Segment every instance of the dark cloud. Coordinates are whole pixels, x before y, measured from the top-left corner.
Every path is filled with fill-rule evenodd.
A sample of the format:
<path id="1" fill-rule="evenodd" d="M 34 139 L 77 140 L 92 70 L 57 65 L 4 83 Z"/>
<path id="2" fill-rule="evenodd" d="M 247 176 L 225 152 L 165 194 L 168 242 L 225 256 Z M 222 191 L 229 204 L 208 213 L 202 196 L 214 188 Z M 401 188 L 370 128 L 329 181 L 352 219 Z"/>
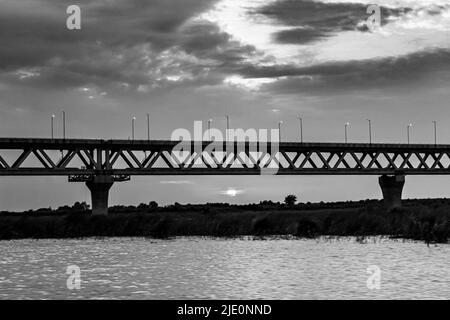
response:
<path id="1" fill-rule="evenodd" d="M 242 45 L 212 22 L 192 18 L 208 9 L 216 2 L 209 0 L 155 0 L 149 1 L 129 0 L 79 1 L 82 11 L 82 31 L 68 31 L 65 26 L 67 1 L 35 0 L 5 0 L 0 11 L 0 37 L 2 44 L 0 51 L 0 81 L 4 83 L 37 87 L 68 88 L 87 86 L 118 94 L 125 92 L 148 92 L 152 90 L 168 90 L 172 88 L 220 84 L 228 75 L 239 75 L 245 78 L 279 78 L 276 83 L 265 85 L 263 89 L 284 93 L 295 92 L 300 88 L 311 90 L 334 90 L 373 86 L 389 83 L 395 84 L 434 71 L 440 71 L 447 68 L 450 59 L 448 51 L 423 52 L 401 57 L 358 61 L 332 62 L 301 67 L 297 65 L 274 65 L 273 60 L 249 45 Z M 305 43 L 328 37 L 334 32 L 353 29 L 366 15 L 366 6 L 354 3 L 328 3 L 286 0 L 277 2 L 259 9 L 258 13 L 271 17 L 292 28 L 274 35 L 279 43 Z M 403 14 L 407 9 L 385 9 L 384 17 Z"/>
<path id="2" fill-rule="evenodd" d="M 230 35 L 224 32 L 221 32 L 218 26 L 208 22 L 204 21 L 199 23 L 191 25 L 184 30 L 183 31 L 182 43 L 181 44 L 185 51 L 189 53 L 194 53 L 198 54 L 211 52 L 211 50 L 215 50 L 219 47 L 226 45 L 230 40 Z"/>
<path id="3" fill-rule="evenodd" d="M 284 25 L 293 27 L 293 29 L 280 31 L 274 34 L 274 39 L 281 43 L 288 43 L 301 44 L 316 41 L 342 31 L 348 31 L 352 30 L 367 31 L 367 27 L 364 27 L 364 23 L 370 15 L 366 13 L 368 6 L 360 3 L 326 3 L 307 0 L 282 0 L 269 4 L 253 13 L 262 14 L 275 20 Z M 399 8 L 395 9 L 389 8 L 381 7 L 382 26 L 387 23 L 389 17 L 398 16 L 410 11 L 408 8 Z"/>
<path id="4" fill-rule="evenodd" d="M 243 45 L 237 41 L 233 40 L 230 35 L 220 30 L 220 29 L 217 25 L 207 21 L 203 21 L 190 25 L 182 31 L 181 38 L 179 45 L 182 50 L 201 59 L 208 59 L 216 61 L 215 65 L 219 65 L 221 66 L 240 62 L 251 56 L 258 55 L 254 47 L 249 45 Z"/>
<path id="5" fill-rule="evenodd" d="M 327 38 L 330 34 L 321 30 L 313 29 L 294 28 L 294 29 L 277 32 L 274 37 L 278 43 L 287 44 L 291 43 L 304 44 Z"/>
<path id="6" fill-rule="evenodd" d="M 263 90 L 281 93 L 320 93 L 325 94 L 343 92 L 348 92 L 354 90 L 408 87 L 426 78 L 431 79 L 437 79 L 447 84 L 450 80 L 450 50 L 439 49 L 441 50 L 423 51 L 402 56 L 365 60 L 331 62 L 304 67 L 286 66 L 277 66 L 258 68 L 247 66 L 242 68 L 242 74 L 250 78 L 280 78 L 277 82 L 265 85 Z"/>
<path id="7" fill-rule="evenodd" d="M 4 10 L 0 12 L 0 37 L 2 41 L 2 48 L 0 52 L 0 63 L 1 79 L 15 84 L 56 87 L 71 87 L 85 85 L 94 85 L 103 89 L 120 88 L 165 87 L 170 84 L 203 83 L 207 79 L 215 83 L 219 76 L 209 74 L 209 69 L 236 63 L 255 53 L 253 48 L 231 40 L 229 35 L 223 32 L 215 25 L 206 21 L 189 20 L 211 7 L 216 2 L 209 0 L 162 0 L 142 1 L 138 0 L 92 1 L 78 1 L 82 14 L 82 30 L 70 31 L 66 28 L 66 8 L 73 2 L 66 1 L 32 0 L 17 2 L 10 0 L 4 4 Z M 31 72 L 36 76 L 20 77 L 20 71 Z"/>

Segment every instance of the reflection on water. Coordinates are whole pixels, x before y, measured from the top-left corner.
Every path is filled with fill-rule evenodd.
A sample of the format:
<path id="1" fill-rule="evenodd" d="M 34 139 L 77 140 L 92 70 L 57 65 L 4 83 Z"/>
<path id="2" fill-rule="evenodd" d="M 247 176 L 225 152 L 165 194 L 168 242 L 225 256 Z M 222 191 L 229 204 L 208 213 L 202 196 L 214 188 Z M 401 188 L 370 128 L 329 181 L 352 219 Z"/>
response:
<path id="1" fill-rule="evenodd" d="M 110 238 L 106 239 L 63 240 L 28 240 L 0 241 L 0 299 L 69 299 L 78 298 L 101 299 L 119 298 L 130 299 L 252 299 L 324 299 L 431 298 L 450 299 L 450 245 L 427 246 L 422 243 L 378 239 L 364 244 L 357 243 L 354 239 L 328 240 L 270 240 L 266 241 L 183 238 L 172 240 L 154 240 L 133 238 Z M 81 290 L 68 290 L 66 283 L 67 279 L 66 268 L 70 265 L 78 265 L 81 270 Z M 381 268 L 381 288 L 369 290 L 367 286 L 367 268 L 370 264 Z"/>

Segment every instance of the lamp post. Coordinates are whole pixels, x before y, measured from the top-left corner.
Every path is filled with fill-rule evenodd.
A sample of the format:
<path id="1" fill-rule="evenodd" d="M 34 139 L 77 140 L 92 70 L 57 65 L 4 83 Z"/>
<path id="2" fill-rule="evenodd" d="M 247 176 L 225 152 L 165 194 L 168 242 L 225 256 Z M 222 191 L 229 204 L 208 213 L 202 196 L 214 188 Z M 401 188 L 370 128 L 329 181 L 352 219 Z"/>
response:
<path id="1" fill-rule="evenodd" d="M 279 132 L 278 130 L 279 136 L 279 142 L 281 142 L 281 126 L 283 123 L 283 121 L 279 121 L 278 124 L 278 128 Z"/>
<path id="2" fill-rule="evenodd" d="M 348 132 L 348 127 L 350 124 L 348 121 L 345 125 L 345 143 L 349 142 L 348 141 L 348 135 L 347 130 Z"/>
<path id="3" fill-rule="evenodd" d="M 411 123 L 407 125 L 407 143 L 410 144 L 410 129 L 413 125 Z"/>
<path id="4" fill-rule="evenodd" d="M 303 142 L 303 126 L 302 122 L 303 122 L 302 118 L 299 114 L 298 116 L 300 127 L 300 140 L 302 144 Z"/>
<path id="5" fill-rule="evenodd" d="M 136 139 L 135 138 L 135 133 L 134 135 L 135 131 L 135 122 L 136 118 L 134 115 L 132 118 L 132 140 Z"/>
<path id="6" fill-rule="evenodd" d="M 63 139 L 66 139 L 66 127 L 65 120 L 66 122 L 65 117 L 65 111 L 62 111 L 62 115 L 63 127 Z"/>
<path id="7" fill-rule="evenodd" d="M 147 114 L 147 138 L 149 142 L 150 139 L 150 116 L 148 112 Z"/>
<path id="8" fill-rule="evenodd" d="M 53 113 L 51 116 L 51 138 L 53 141 L 54 137 L 54 122 L 55 116 Z"/>
<path id="9" fill-rule="evenodd" d="M 365 119 L 368 121 L 369 135 L 369 144 L 373 143 L 372 142 L 372 131 L 371 120 L 369 119 Z"/>
<path id="10" fill-rule="evenodd" d="M 437 121 L 432 121 L 434 125 L 434 143 L 436 146 L 437 142 Z"/>
<path id="11" fill-rule="evenodd" d="M 211 130 L 210 132 L 211 128 L 211 125 L 212 119 L 208 119 L 207 126 L 208 124 L 208 136 L 210 142 L 211 140 Z"/>
<path id="12" fill-rule="evenodd" d="M 225 138 L 226 142 L 228 139 L 229 123 L 229 116 L 227 115 L 225 116 L 226 120 L 226 125 Z"/>

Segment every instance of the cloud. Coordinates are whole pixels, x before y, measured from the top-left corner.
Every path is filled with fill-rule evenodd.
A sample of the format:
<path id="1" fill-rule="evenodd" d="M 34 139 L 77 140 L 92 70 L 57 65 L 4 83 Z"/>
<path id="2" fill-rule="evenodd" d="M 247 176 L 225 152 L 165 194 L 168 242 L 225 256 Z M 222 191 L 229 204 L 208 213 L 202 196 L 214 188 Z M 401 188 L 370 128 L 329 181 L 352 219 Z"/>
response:
<path id="1" fill-rule="evenodd" d="M 318 92 L 327 93 L 345 90 L 355 90 L 367 88 L 384 88 L 382 87 L 409 85 L 422 78 L 433 74 L 444 73 L 450 74 L 450 50 L 440 49 L 413 53 L 408 55 L 376 59 L 340 61 L 321 63 L 303 67 L 292 65 L 281 65 L 265 66 L 243 65 L 239 72 L 244 78 L 256 78 L 275 79 L 279 81 L 268 81 L 260 86 L 262 91 L 266 90 L 279 93 L 297 93 L 302 89 L 314 94 Z"/>
<path id="2" fill-rule="evenodd" d="M 274 36 L 275 41 L 282 44 L 295 43 L 300 44 L 304 44 L 324 39 L 328 37 L 329 33 L 324 31 L 311 28 L 296 28 L 277 32 Z"/>
<path id="3" fill-rule="evenodd" d="M 368 31 L 368 29 L 362 27 L 369 16 L 367 13 L 367 4 L 357 3 L 327 3 L 308 0 L 284 0 L 271 3 L 255 11 L 255 13 L 265 15 L 286 26 L 290 26 L 290 29 L 280 31 L 274 34 L 274 38 L 277 42 L 282 43 L 304 44 L 324 39 L 339 32 L 346 31 Z M 390 18 L 403 15 L 412 10 L 409 8 L 394 8 L 380 7 L 382 20 L 381 25 L 387 24 Z"/>
<path id="4" fill-rule="evenodd" d="M 0 73 L 2 80 L 18 85 L 60 87 L 97 86 L 115 90 L 128 87 L 135 91 L 140 85 L 163 86 L 170 82 L 191 80 L 198 77 L 202 79 L 204 71 L 212 62 L 206 51 L 213 51 L 211 55 L 220 58 L 239 59 L 244 53 L 236 43 L 227 47 L 228 36 L 213 26 L 203 23 L 188 25 L 190 19 L 214 4 L 214 1 L 207 0 L 137 1 L 81 1 L 82 30 L 70 31 L 65 26 L 66 13 L 65 9 L 70 3 L 41 0 L 25 0 L 20 2 L 8 0 L 2 4 L 0 15 L 0 37 L 2 41 L 2 50 L 0 50 Z M 23 74 L 32 72 L 37 76 L 24 78 Z"/>
<path id="5" fill-rule="evenodd" d="M 175 184 L 179 185 L 184 184 L 193 184 L 193 182 L 188 180 L 169 180 L 167 181 L 160 181 L 161 184 Z"/>
<path id="6" fill-rule="evenodd" d="M 0 83 L 15 86 L 29 86 L 40 89 L 53 88 L 75 88 L 88 87 L 109 97 L 128 94 L 145 94 L 158 92 L 167 92 L 181 87 L 186 88 L 221 85 L 240 85 L 255 91 L 265 90 L 275 93 L 291 93 L 303 88 L 313 91 L 343 90 L 387 84 L 399 84 L 412 76 L 418 79 L 422 75 L 448 68 L 448 51 L 428 50 L 405 55 L 370 59 L 349 59 L 342 61 L 317 61 L 315 53 L 298 51 L 296 59 L 286 63 L 278 63 L 276 58 L 250 44 L 245 44 L 223 30 L 219 23 L 202 18 L 202 13 L 212 8 L 217 1 L 203 0 L 158 0 L 146 1 L 130 0 L 90 1 L 84 0 L 79 2 L 82 12 L 82 31 L 70 31 L 65 28 L 65 9 L 69 2 L 58 2 L 47 0 L 25 0 L 21 1 L 5 0 L 0 13 L 0 36 L 2 43 L 0 54 Z M 256 9 L 252 8 L 247 14 L 269 17 L 285 27 L 273 34 L 274 41 L 281 49 L 286 44 L 304 45 L 327 39 L 340 32 L 357 29 L 357 24 L 367 17 L 367 4 L 285 0 L 272 2 Z M 384 7 L 384 22 L 393 17 L 401 17 L 395 23 L 406 25 L 412 19 L 417 19 L 420 8 L 413 13 L 406 7 L 396 8 Z M 435 6 L 426 9 L 426 16 L 442 16 L 448 6 Z M 321 47 L 313 47 L 320 54 Z"/>

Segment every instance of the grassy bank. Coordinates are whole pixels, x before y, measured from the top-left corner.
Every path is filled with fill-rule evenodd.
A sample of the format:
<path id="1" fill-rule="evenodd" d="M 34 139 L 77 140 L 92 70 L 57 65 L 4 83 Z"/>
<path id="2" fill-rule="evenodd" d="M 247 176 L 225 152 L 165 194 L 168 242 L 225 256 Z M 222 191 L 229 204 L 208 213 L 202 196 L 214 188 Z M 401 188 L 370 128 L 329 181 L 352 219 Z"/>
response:
<path id="1" fill-rule="evenodd" d="M 432 242 L 447 243 L 450 232 L 450 199 L 433 199 L 429 200 L 405 200 L 403 208 L 387 212 L 380 201 L 374 200 L 351 202 L 288 205 L 269 202 L 238 206 L 226 204 L 184 205 L 177 204 L 159 208 L 155 203 L 143 204 L 137 207 L 111 207 L 109 216 L 92 216 L 87 208 L 81 206 L 60 208 L 56 210 L 44 209 L 19 213 L 0 212 L 0 239 L 41 238 L 73 238 L 98 236 L 102 237 L 139 236 L 161 238 L 177 236 L 204 236 L 227 237 L 246 235 L 264 236 L 269 235 L 289 235 L 312 238 L 323 235 L 338 236 L 366 236 L 381 235 Z"/>

